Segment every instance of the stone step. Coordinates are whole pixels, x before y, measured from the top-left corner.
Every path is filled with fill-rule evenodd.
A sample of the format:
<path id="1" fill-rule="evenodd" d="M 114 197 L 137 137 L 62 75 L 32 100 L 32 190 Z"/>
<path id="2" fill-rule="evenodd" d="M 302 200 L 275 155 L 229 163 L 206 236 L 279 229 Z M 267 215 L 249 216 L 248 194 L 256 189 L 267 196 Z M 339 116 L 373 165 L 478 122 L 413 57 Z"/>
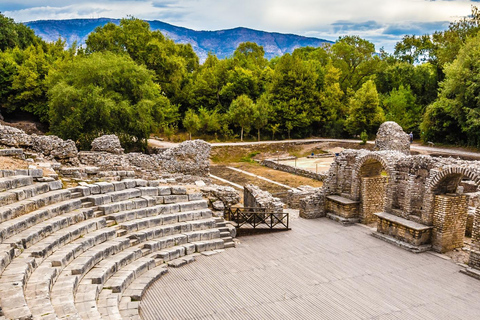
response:
<path id="1" fill-rule="evenodd" d="M 148 205 L 151 203 L 144 202 L 139 209 L 138 208 L 131 210 L 119 212 L 107 215 L 107 219 L 115 220 L 117 223 L 121 223 L 132 220 L 141 218 L 154 216 L 180 212 L 190 212 L 198 210 L 209 210 L 207 202 L 204 199 L 199 201 L 193 201 L 184 203 L 166 204 L 159 204 L 152 206 Z M 195 219 L 195 217 L 190 217 L 188 213 L 185 213 L 181 219 L 189 220 L 191 219 Z M 202 216 L 209 214 L 211 214 L 211 211 L 208 213 L 201 211 L 197 216 L 197 218 L 199 214 Z M 138 206 L 140 203 L 139 201 L 136 205 Z M 192 215 L 196 215 L 193 212 Z"/>
<path id="2" fill-rule="evenodd" d="M 235 242 L 231 241 L 232 242 L 226 242 L 224 243 L 224 247 L 225 249 L 230 248 L 234 248 L 235 246 Z"/>
<path id="3" fill-rule="evenodd" d="M 82 224 L 91 223 L 98 224 L 98 228 L 103 228 L 105 221 L 101 222 L 102 219 L 92 219 L 92 221 L 86 221 L 70 227 L 71 231 L 77 238 L 75 243 L 72 235 L 71 243 L 63 245 L 63 243 L 58 246 L 62 247 L 49 257 L 44 259 L 41 265 L 34 271 L 27 284 L 25 295 L 32 314 L 36 318 L 43 318 L 42 315 L 47 314 L 51 314 L 55 315 L 55 311 L 50 300 L 50 296 L 53 285 L 64 267 L 77 256 L 87 249 L 108 239 L 108 230 L 99 230 L 95 228 L 91 230 L 87 228 L 82 229 L 83 233 L 71 228 L 76 227 L 80 229 L 78 225 Z M 42 306 L 40 309 L 38 306 Z"/>
<path id="4" fill-rule="evenodd" d="M 224 241 L 221 239 L 213 239 L 211 240 L 210 240 L 195 242 L 195 252 L 213 251 L 214 250 L 224 249 Z"/>
<path id="5" fill-rule="evenodd" d="M 46 206 L 70 199 L 72 193 L 68 190 L 55 190 L 57 191 L 48 192 L 38 195 L 29 198 L 24 200 L 18 201 L 8 205 L 2 206 L 0 209 L 0 222 L 5 222 Z"/>
<path id="6" fill-rule="evenodd" d="M 28 175 L 28 170 L 26 175 L 18 175 L 0 178 L 0 192 L 26 186 L 34 184 L 33 183 L 33 177 Z"/>
<path id="7" fill-rule="evenodd" d="M 13 189 L 0 193 L 0 205 L 4 206 L 33 197 L 52 191 L 62 189 L 63 185 L 62 185 L 61 181 L 53 181 L 50 182 L 35 183 L 31 185 Z"/>
<path id="8" fill-rule="evenodd" d="M 71 194 L 71 198 L 79 198 L 83 197 L 83 194 L 80 192 L 72 192 Z"/>
<path id="9" fill-rule="evenodd" d="M 93 217 L 93 210 L 85 209 L 79 209 L 66 213 L 44 221 L 37 224 L 16 235 L 5 240 L 4 243 L 9 243 L 13 246 L 19 249 L 26 249 L 41 240 L 58 231 L 82 221 L 87 220 Z"/>
<path id="10" fill-rule="evenodd" d="M 81 201 L 77 199 L 71 199 L 63 201 L 57 203 L 45 206 L 40 209 L 35 210 L 4 222 L 0 224 L 0 239 L 2 243 L 7 239 L 41 222 L 55 217 L 62 214 L 81 208 Z"/>
<path id="11" fill-rule="evenodd" d="M 65 245 L 70 243 L 81 237 L 85 236 L 87 234 L 100 229 L 106 226 L 105 219 L 103 218 L 99 218 L 95 219 L 91 219 L 79 222 L 67 228 L 63 229 L 61 233 L 53 234 L 41 241 L 30 247 L 28 252 L 33 256 L 39 258 L 45 258 L 49 256 L 56 251 Z"/>
<path id="12" fill-rule="evenodd" d="M 168 272 L 168 270 L 165 265 L 159 265 L 136 278 L 124 292 L 120 301 L 117 300 L 117 305 L 112 306 L 108 304 L 108 297 L 108 293 L 104 294 L 105 289 L 99 299 L 99 310 L 103 317 L 107 317 L 108 312 L 112 312 L 116 315 L 118 309 L 119 317 L 115 319 L 140 319 L 139 310 L 138 311 L 139 302 L 148 288 L 162 276 Z"/>
<path id="13" fill-rule="evenodd" d="M 169 214 L 165 214 L 149 217 L 137 219 L 125 222 L 118 225 L 120 229 L 126 230 L 130 233 L 135 232 L 154 227 L 171 225 L 172 228 L 178 227 L 177 225 L 173 226 L 179 222 L 179 218 L 183 216 L 181 213 L 173 213 Z M 194 220 L 189 221 L 185 219 L 183 223 L 188 224 L 187 229 L 183 228 L 184 232 L 202 230 L 209 228 L 215 227 L 215 223 L 212 219 L 206 218 L 208 219 Z M 205 218 L 211 214 L 206 211 L 198 211 L 198 216 L 205 214 Z M 166 232 L 170 232 L 179 233 L 173 230 L 167 231 L 168 228 L 163 228 Z"/>
<path id="14" fill-rule="evenodd" d="M 220 232 L 220 238 L 224 238 L 231 237 L 231 235 L 229 231 L 222 231 L 224 232 Z"/>

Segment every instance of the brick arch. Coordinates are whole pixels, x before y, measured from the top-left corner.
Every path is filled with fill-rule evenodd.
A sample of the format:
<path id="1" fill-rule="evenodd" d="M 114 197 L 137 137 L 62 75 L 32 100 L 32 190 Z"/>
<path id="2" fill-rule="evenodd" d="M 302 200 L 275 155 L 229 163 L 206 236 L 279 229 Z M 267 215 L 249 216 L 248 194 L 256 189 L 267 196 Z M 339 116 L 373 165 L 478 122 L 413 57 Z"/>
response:
<path id="1" fill-rule="evenodd" d="M 433 221 L 434 199 L 435 194 L 447 193 L 443 191 L 453 191 L 451 190 L 440 190 L 441 184 L 447 183 L 449 179 L 458 186 L 462 178 L 465 177 L 473 181 L 480 187 L 480 172 L 476 169 L 452 165 L 451 166 L 447 166 L 432 175 L 426 185 L 425 190 L 425 194 L 423 204 L 423 211 L 421 219 L 423 224 L 432 225 Z"/>
<path id="2" fill-rule="evenodd" d="M 352 178 L 351 195 L 352 199 L 358 201 L 360 197 L 360 183 L 362 176 L 362 169 L 367 163 L 372 162 L 378 162 L 381 166 L 387 173 L 389 181 L 389 184 L 392 183 L 394 175 L 394 163 L 391 163 L 388 158 L 381 155 L 377 153 L 370 153 L 366 155 L 359 157 L 355 163 L 352 170 Z"/>

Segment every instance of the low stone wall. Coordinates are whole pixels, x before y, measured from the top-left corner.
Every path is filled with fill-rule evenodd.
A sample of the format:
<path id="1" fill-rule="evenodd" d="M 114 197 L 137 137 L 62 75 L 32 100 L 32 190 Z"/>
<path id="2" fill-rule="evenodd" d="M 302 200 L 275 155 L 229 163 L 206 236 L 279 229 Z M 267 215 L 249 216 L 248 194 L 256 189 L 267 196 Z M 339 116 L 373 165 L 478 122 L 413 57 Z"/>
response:
<path id="1" fill-rule="evenodd" d="M 259 187 L 252 185 L 245 185 L 244 188 L 244 207 L 264 208 L 268 211 L 275 213 L 283 213 L 284 205 L 279 199 L 272 196 L 269 192 L 261 190 Z"/>
<path id="2" fill-rule="evenodd" d="M 320 188 L 316 188 L 309 186 L 301 186 L 294 189 L 288 190 L 287 198 L 286 199 L 287 204 L 286 202 L 288 208 L 296 209 L 300 209 L 300 202 L 307 197 L 312 195 Z"/>
<path id="3" fill-rule="evenodd" d="M 299 201 L 300 211 L 299 213 L 300 217 L 307 219 L 313 219 L 327 216 L 326 215 L 325 207 L 326 197 L 326 193 L 324 188 L 319 188 L 315 193 L 302 199 Z"/>
<path id="4" fill-rule="evenodd" d="M 298 175 L 317 180 L 322 181 L 324 180 L 327 175 L 324 173 L 316 173 L 309 170 L 304 169 L 284 164 L 271 160 L 264 160 L 260 163 L 265 166 L 273 169 L 290 173 Z"/>

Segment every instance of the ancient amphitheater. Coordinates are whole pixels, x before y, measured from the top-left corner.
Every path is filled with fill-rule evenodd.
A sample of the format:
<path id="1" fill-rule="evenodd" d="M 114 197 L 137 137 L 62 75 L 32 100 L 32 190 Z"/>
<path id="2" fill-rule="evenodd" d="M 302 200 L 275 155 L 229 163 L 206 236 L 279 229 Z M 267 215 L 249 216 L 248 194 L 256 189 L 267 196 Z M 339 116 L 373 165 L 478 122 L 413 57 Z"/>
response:
<path id="1" fill-rule="evenodd" d="M 238 202 L 238 195 L 230 189 L 208 185 L 210 145 L 201 141 L 190 141 L 152 155 L 124 153 L 115 136 L 102 137 L 93 144 L 93 151 L 79 153 L 72 141 L 64 141 L 55 137 L 28 135 L 18 129 L 0 126 L 0 155 L 21 159 L 25 167 L 0 170 L 0 319 L 442 319 L 480 319 L 480 270 L 480 210 L 475 211 L 480 171 L 479 162 L 410 155 L 404 134 L 388 123 L 378 132 L 377 151 L 347 150 L 336 157 L 322 188 L 299 191 L 295 197 L 302 218 L 293 218 L 291 231 L 242 237 L 234 250 L 236 230 L 210 204 L 218 200 L 229 206 Z M 466 231 L 472 233 L 468 267 L 455 264 L 439 253 L 462 247 Z M 263 202 L 269 198 L 251 191 L 255 206 L 273 206 Z M 362 225 L 377 221 L 376 229 Z M 276 209 L 280 210 L 276 199 L 272 198 Z"/>

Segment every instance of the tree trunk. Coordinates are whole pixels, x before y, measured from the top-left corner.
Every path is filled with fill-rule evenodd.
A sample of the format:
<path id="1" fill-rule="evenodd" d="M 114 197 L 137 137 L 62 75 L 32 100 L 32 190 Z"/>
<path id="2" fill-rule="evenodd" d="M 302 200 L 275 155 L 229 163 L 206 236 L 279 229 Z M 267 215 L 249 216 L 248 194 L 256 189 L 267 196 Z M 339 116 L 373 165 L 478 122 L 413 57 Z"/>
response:
<path id="1" fill-rule="evenodd" d="M 256 129 L 258 130 L 258 141 L 260 141 L 260 129 Z"/>
<path id="2" fill-rule="evenodd" d="M 241 127 L 241 140 L 243 143 L 243 133 L 244 129 L 245 128 Z"/>
<path id="3" fill-rule="evenodd" d="M 190 140 L 192 140 L 192 136 L 190 131 L 189 134 Z"/>

